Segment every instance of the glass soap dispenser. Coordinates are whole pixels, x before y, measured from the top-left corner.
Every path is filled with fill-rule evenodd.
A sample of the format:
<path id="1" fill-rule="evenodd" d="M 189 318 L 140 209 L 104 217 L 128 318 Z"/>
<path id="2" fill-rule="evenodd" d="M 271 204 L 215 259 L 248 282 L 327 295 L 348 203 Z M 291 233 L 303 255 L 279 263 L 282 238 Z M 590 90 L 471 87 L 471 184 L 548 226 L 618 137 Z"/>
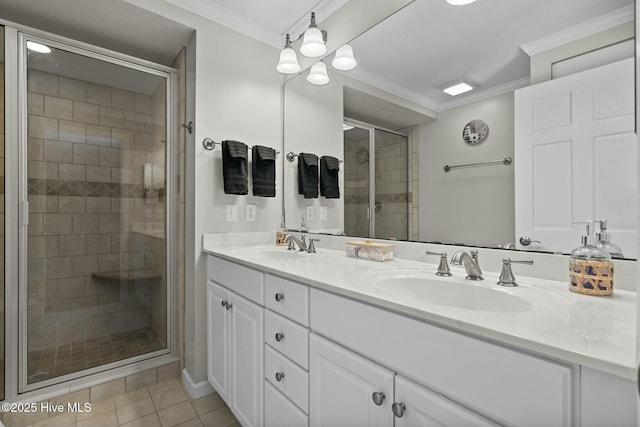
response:
<path id="1" fill-rule="evenodd" d="M 574 249 L 571 253 L 569 265 L 570 277 L 570 290 L 577 293 L 602 296 L 613 294 L 613 280 L 614 268 L 610 254 L 603 249 L 596 246 L 597 241 L 594 235 L 594 221 L 586 221 L 586 234 L 581 237 L 582 245 Z"/>
<path id="2" fill-rule="evenodd" d="M 615 244 L 610 241 L 610 235 L 607 231 L 607 220 L 597 220 L 594 222 L 599 223 L 600 228 L 600 232 L 596 234 L 598 242 L 596 245 L 598 248 L 603 249 L 610 254 L 611 257 L 615 259 L 620 259 L 624 258 L 622 250 L 619 246 Z"/>

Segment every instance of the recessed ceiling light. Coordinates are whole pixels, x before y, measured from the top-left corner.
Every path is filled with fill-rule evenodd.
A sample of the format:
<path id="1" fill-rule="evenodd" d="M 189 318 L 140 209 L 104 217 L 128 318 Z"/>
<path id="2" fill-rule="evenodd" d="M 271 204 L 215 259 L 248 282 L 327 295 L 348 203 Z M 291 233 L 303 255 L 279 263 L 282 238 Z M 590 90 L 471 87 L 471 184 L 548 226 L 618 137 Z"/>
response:
<path id="1" fill-rule="evenodd" d="M 27 48 L 35 52 L 42 53 L 50 53 L 51 49 L 47 46 L 42 44 L 31 41 L 27 41 Z"/>
<path id="2" fill-rule="evenodd" d="M 476 1 L 477 0 L 446 0 L 449 4 L 458 6 L 459 5 L 464 5 L 472 3 Z"/>
<path id="3" fill-rule="evenodd" d="M 475 88 L 472 86 L 466 83 L 462 82 L 463 83 L 458 83 L 454 85 L 443 89 L 444 92 L 452 96 L 455 96 L 469 91 Z"/>

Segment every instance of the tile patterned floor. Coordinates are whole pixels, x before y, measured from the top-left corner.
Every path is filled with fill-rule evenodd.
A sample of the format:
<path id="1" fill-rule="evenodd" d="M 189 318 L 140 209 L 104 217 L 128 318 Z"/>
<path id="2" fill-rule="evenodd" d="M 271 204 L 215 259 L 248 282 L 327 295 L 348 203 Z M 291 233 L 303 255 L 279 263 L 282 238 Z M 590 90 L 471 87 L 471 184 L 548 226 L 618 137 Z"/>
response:
<path id="1" fill-rule="evenodd" d="M 51 347 L 40 350 L 30 351 L 28 355 L 28 382 L 32 383 L 116 361 L 165 348 L 164 344 L 156 332 L 150 328 L 145 328 L 124 333 L 82 341 L 62 344 L 56 347 Z"/>
<path id="2" fill-rule="evenodd" d="M 27 424 L 27 417 L 9 417 L 5 413 L 4 422 L 7 427 L 21 426 L 41 427 L 50 426 L 80 427 L 240 427 L 240 425 L 219 396 L 215 393 L 196 400 L 190 398 L 182 383 L 179 379 L 174 378 L 102 401 L 92 403 L 91 413 L 67 413 L 53 416 Z M 44 414 L 39 414 L 41 419 Z"/>

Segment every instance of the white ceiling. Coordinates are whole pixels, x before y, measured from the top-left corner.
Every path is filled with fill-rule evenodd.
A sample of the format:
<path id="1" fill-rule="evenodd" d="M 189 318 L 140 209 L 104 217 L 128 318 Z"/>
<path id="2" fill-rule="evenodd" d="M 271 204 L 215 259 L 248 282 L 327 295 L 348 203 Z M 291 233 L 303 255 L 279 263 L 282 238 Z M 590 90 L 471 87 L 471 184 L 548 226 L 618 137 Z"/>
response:
<path id="1" fill-rule="evenodd" d="M 416 0 L 403 9 L 357 38 L 352 42 L 359 64 L 353 75 L 357 78 L 386 88 L 397 94 L 402 94 L 422 105 L 440 110 L 454 99 L 437 88 L 438 84 L 461 75 L 480 84 L 480 90 L 487 90 L 528 80 L 530 72 L 529 56 L 522 50 L 521 46 L 633 4 L 633 0 L 480 0 L 465 6 L 451 6 L 443 0 Z M 457 96 L 456 100 L 474 96 L 475 90 L 465 95 Z"/>
<path id="2" fill-rule="evenodd" d="M 475 99 L 478 93 L 525 84 L 529 75 L 529 56 L 522 51 L 521 46 L 627 6 L 632 7 L 634 0 L 479 0 L 467 6 L 451 6 L 443 0 L 415 0 L 414 2 L 357 38 L 352 42 L 359 65 L 350 75 L 435 110 L 440 110 Z M 163 64 L 170 64 L 177 53 L 193 35 L 192 29 L 119 0 L 0 0 L 0 17 Z M 167 0 L 271 45 L 280 46 L 285 31 L 307 26 L 310 11 L 317 11 L 322 29 L 322 18 L 344 4 L 347 0 Z M 461 75 L 480 84 L 480 89 L 452 99 L 434 85 Z"/>

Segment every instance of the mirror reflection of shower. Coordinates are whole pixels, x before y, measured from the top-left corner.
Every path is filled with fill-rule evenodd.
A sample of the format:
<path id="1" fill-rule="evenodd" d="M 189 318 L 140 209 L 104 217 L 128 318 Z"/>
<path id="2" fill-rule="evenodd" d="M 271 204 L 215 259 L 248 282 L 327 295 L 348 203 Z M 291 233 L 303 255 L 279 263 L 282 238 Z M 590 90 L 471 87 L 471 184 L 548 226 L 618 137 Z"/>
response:
<path id="1" fill-rule="evenodd" d="M 411 198 L 408 179 L 409 175 L 408 148 L 409 139 L 406 135 L 392 131 L 383 130 L 361 122 L 347 121 L 344 126 L 344 155 L 345 233 L 350 236 L 399 239 L 406 240 L 410 236 L 409 217 Z"/>

